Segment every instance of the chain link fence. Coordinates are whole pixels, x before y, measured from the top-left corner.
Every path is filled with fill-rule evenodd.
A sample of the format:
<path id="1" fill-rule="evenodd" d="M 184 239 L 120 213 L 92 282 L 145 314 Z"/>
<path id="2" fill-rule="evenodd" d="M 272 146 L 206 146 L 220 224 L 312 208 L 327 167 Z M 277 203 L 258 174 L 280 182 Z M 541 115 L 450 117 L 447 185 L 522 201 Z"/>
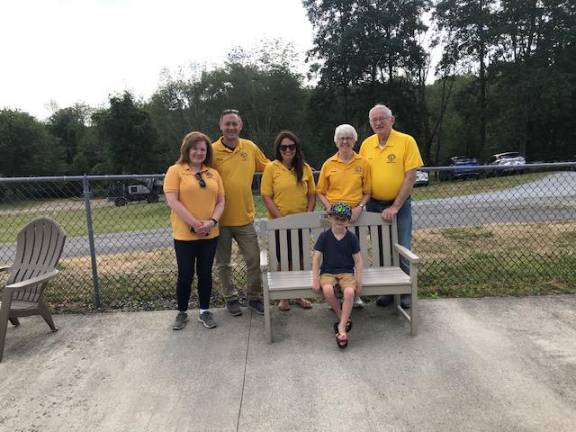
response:
<path id="1" fill-rule="evenodd" d="M 423 260 L 420 276 L 420 294 L 425 297 L 450 296 L 520 295 L 576 292 L 576 163 L 563 163 L 491 168 L 481 167 L 467 172 L 453 168 L 423 168 L 429 177 L 419 176 L 420 187 L 416 187 L 412 195 L 414 220 L 413 249 Z M 169 211 L 161 193 L 162 175 L 140 176 L 95 176 L 56 178 L 0 178 L 0 263 L 10 263 L 14 256 L 16 235 L 25 224 L 38 216 L 48 216 L 61 224 L 68 236 L 60 266 L 62 273 L 46 290 L 47 300 L 56 311 L 85 311 L 97 309 L 146 309 L 175 308 L 176 267 L 169 220 Z M 241 290 L 246 284 L 245 266 L 237 250 L 233 249 L 234 281 Z M 222 304 L 219 280 L 214 276 L 214 304 Z M 258 218 L 266 218 L 266 212 L 259 196 L 255 196 Z M 0 286 L 4 285 L 6 276 L 0 273 Z"/>

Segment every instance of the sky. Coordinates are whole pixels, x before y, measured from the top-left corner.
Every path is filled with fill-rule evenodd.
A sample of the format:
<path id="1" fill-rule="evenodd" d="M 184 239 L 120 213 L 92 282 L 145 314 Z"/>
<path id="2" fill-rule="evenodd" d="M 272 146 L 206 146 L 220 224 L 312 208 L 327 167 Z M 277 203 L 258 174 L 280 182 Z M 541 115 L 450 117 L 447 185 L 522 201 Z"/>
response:
<path id="1" fill-rule="evenodd" d="M 2 43 L 0 71 L 0 108 L 19 109 L 45 121 L 55 107 L 63 108 L 79 102 L 95 107 L 105 106 L 109 95 L 128 90 L 140 97 L 147 98 L 158 88 L 161 72 L 166 68 L 174 72 L 193 63 L 205 65 L 209 68 L 220 64 L 233 47 L 255 48 L 260 40 L 278 38 L 293 44 L 297 51 L 303 53 L 312 47 L 312 27 L 306 16 L 301 0 L 55 0 L 0 0 L 0 39 Z"/>

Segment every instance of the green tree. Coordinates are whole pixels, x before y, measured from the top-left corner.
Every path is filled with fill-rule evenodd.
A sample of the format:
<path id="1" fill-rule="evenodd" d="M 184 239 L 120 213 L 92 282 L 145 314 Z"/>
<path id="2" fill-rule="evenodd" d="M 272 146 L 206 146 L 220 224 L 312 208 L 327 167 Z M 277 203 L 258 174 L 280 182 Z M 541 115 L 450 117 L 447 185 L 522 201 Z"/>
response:
<path id="1" fill-rule="evenodd" d="M 80 104 L 58 110 L 51 115 L 47 122 L 46 126 L 50 134 L 58 139 L 59 145 L 64 149 L 64 161 L 67 174 L 74 174 L 79 172 L 75 170 L 74 162 L 80 147 L 80 143 L 84 138 L 88 129 L 87 123 L 92 109 L 86 105 Z"/>
<path id="2" fill-rule="evenodd" d="M 63 174 L 64 166 L 62 162 L 63 156 L 62 148 L 58 146 L 58 141 L 48 133 L 44 125 L 29 114 L 14 110 L 2 109 L 0 113 L 0 175 L 7 177 L 16 176 L 51 176 Z"/>
<path id="3" fill-rule="evenodd" d="M 140 173 L 150 173 L 166 167 L 157 167 L 154 161 L 154 156 L 156 140 L 156 133 L 149 115 L 134 99 L 130 92 L 125 92 L 120 96 L 114 96 L 110 98 L 110 108 L 92 114 L 92 119 L 105 148 L 111 173 L 119 174 Z"/>
<path id="4" fill-rule="evenodd" d="M 477 149 L 473 153 L 482 153 L 486 144 L 489 100 L 487 91 L 489 83 L 488 69 L 491 53 L 493 53 L 498 39 L 496 14 L 498 6 L 498 0 L 438 0 L 435 5 L 434 17 L 439 31 L 439 39 L 443 44 L 444 51 L 440 67 L 456 69 L 460 67 L 460 72 L 477 73 L 477 79 L 468 90 L 475 94 L 476 103 L 471 106 L 478 121 L 478 140 L 475 140 Z"/>

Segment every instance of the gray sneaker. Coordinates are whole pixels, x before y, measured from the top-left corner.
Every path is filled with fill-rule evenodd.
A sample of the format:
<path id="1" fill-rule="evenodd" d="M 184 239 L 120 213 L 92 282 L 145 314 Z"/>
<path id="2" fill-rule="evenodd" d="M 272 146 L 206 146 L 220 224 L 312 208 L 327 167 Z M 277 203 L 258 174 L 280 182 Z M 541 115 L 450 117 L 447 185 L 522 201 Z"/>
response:
<path id="1" fill-rule="evenodd" d="M 199 315 L 198 320 L 200 322 L 207 328 L 210 329 L 217 327 L 217 325 L 213 318 L 213 314 L 209 311 L 204 311 Z"/>
<path id="2" fill-rule="evenodd" d="M 255 300 L 249 300 L 248 303 L 248 308 L 255 312 L 256 313 L 262 315 L 264 314 L 264 306 L 261 300 L 257 299 Z"/>
<path id="3" fill-rule="evenodd" d="M 179 312 L 177 316 L 173 325 L 173 330 L 181 330 L 185 327 L 188 320 L 188 317 L 186 312 Z"/>
<path id="4" fill-rule="evenodd" d="M 353 305 L 354 310 L 355 309 L 360 309 L 364 308 L 365 303 L 363 301 L 361 298 L 362 297 L 355 297 Z"/>
<path id="5" fill-rule="evenodd" d="M 230 300 L 226 302 L 226 308 L 231 315 L 234 316 L 241 316 L 242 314 L 239 301 L 236 299 L 232 300 Z"/>

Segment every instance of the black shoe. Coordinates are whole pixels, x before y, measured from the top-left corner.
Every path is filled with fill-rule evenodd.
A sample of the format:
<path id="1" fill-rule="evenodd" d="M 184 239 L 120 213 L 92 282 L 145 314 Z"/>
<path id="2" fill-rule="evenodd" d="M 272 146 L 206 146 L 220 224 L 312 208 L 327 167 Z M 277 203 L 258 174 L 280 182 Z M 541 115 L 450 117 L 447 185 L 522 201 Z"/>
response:
<path id="1" fill-rule="evenodd" d="M 239 301 L 236 299 L 232 300 L 230 300 L 226 302 L 226 308 L 231 315 L 234 316 L 241 316 L 242 314 Z"/>
<path id="2" fill-rule="evenodd" d="M 261 300 L 257 299 L 258 300 L 249 300 L 248 303 L 248 308 L 255 312 L 256 313 L 262 315 L 264 314 L 264 306 Z"/>
<path id="3" fill-rule="evenodd" d="M 411 295 L 407 294 L 403 294 L 402 296 L 401 294 L 400 303 L 401 307 L 405 309 L 410 309 L 411 307 Z"/>
<path id="4" fill-rule="evenodd" d="M 383 295 L 385 296 L 381 296 L 376 300 L 376 304 L 381 307 L 386 307 L 392 304 L 394 301 L 393 295 Z"/>
<path id="5" fill-rule="evenodd" d="M 179 312 L 177 316 L 173 325 L 173 330 L 181 330 L 185 327 L 188 320 L 188 317 L 186 312 Z"/>

